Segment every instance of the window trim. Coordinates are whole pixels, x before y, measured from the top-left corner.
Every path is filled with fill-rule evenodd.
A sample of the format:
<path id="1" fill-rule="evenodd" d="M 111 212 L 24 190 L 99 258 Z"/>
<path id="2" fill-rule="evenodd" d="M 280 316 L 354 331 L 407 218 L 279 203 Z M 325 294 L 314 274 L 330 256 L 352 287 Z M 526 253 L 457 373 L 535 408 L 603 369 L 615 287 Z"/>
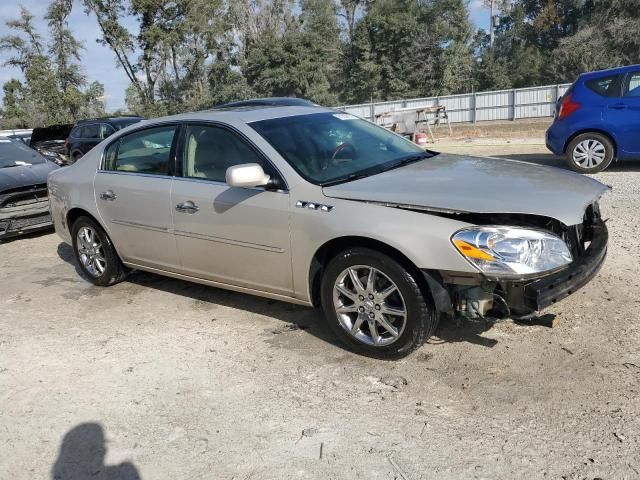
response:
<path id="1" fill-rule="evenodd" d="M 281 185 L 277 190 L 268 189 L 264 187 L 253 187 L 252 189 L 259 190 L 281 192 L 289 192 L 289 187 L 285 177 L 281 171 L 267 155 L 245 134 L 233 126 L 219 121 L 199 120 L 184 120 L 182 123 L 182 128 L 180 133 L 179 144 L 175 157 L 175 178 L 182 181 L 195 181 L 201 183 L 206 183 L 229 186 L 225 181 L 214 180 L 202 178 L 184 176 L 183 167 L 183 158 L 186 139 L 186 131 L 189 126 L 217 127 L 227 131 L 236 136 L 248 146 L 259 157 L 267 164 L 269 164 L 279 178 Z"/>
<path id="2" fill-rule="evenodd" d="M 149 125 L 145 125 L 141 127 L 111 140 L 107 144 L 102 150 L 97 170 L 98 173 L 102 173 L 119 174 L 141 176 L 157 178 L 174 178 L 176 171 L 176 152 L 178 140 L 182 133 L 182 122 L 169 121 Z M 176 129 L 173 137 L 168 160 L 168 171 L 167 175 L 160 175 L 141 172 L 131 172 L 105 169 L 106 151 L 117 143 L 116 152 L 116 157 L 119 151 L 121 140 L 127 136 L 151 129 L 166 127 L 175 125 Z"/>
<path id="3" fill-rule="evenodd" d="M 108 136 L 104 137 L 99 136 L 98 139 L 100 140 L 104 140 L 108 138 L 112 135 L 118 131 L 110 124 L 108 123 L 98 123 L 99 127 L 109 127 L 112 131 Z M 99 135 L 102 135 L 103 132 L 100 131 L 103 129 L 99 130 Z"/>

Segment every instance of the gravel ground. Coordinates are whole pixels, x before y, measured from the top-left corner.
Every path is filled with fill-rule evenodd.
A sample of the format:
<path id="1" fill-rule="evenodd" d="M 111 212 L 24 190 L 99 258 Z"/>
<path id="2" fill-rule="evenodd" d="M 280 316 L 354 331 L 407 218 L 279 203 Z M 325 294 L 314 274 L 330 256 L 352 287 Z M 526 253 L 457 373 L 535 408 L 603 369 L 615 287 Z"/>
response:
<path id="1" fill-rule="evenodd" d="M 590 285 L 547 312 L 557 316 L 560 325 L 553 329 L 543 324 L 441 322 L 436 337 L 410 357 L 399 362 L 383 362 L 352 355 L 336 344 L 317 311 L 138 272 L 113 288 L 92 287 L 76 273 L 71 249 L 50 232 L 0 244 L 0 274 L 2 278 L 0 329 L 0 479 L 8 479 L 280 479 L 386 479 L 555 478 L 559 479 L 640 478 L 640 407 L 639 392 L 640 230 L 640 162 L 615 167 L 597 177 L 614 188 L 601 205 L 610 229 L 610 254 L 602 271 Z M 557 165 L 541 145 L 459 145 L 442 143 L 435 148 L 479 155 L 495 155 Z"/>

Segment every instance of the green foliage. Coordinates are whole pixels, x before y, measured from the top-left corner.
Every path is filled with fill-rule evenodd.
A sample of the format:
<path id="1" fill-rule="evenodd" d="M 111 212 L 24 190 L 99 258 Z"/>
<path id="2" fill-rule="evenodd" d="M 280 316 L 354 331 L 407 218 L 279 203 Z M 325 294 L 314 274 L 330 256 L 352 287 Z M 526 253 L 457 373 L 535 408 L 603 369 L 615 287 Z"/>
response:
<path id="1" fill-rule="evenodd" d="M 257 38 L 246 60 L 244 72 L 248 82 L 259 96 L 291 96 L 308 98 L 320 103 L 333 104 L 338 100 L 332 88 L 331 80 L 335 75 L 335 67 L 340 51 L 339 31 L 336 21 L 336 12 L 333 5 L 323 0 L 303 0 L 301 4 L 301 12 L 298 25 L 293 25 L 280 37 L 274 32 L 266 32 Z"/>
<path id="2" fill-rule="evenodd" d="M 214 105 L 257 96 L 297 96 L 330 105 L 460 93 L 471 91 L 512 88 L 572 81 L 580 72 L 624 64 L 640 63 L 640 11 L 637 0 L 496 0 L 500 21 L 493 46 L 489 46 L 489 33 L 471 28 L 467 0 L 81 0 L 85 13 L 98 20 L 98 41 L 112 50 L 116 64 L 131 82 L 125 96 L 129 111 L 150 117 L 208 108 Z M 4 85 L 3 125 L 35 125 L 101 114 L 104 89 L 97 81 L 89 85 L 79 64 L 83 46 L 74 39 L 67 22 L 74 0 L 51 0 L 45 16 L 48 26 L 48 44 L 34 27 L 32 14 L 22 8 L 20 18 L 7 23 L 10 32 L 0 38 L 0 49 L 12 52 L 6 64 L 20 69 L 25 80 L 11 80 Z M 135 18 L 139 27 L 134 33 L 125 26 L 124 17 Z"/>
<path id="3" fill-rule="evenodd" d="M 68 27 L 66 20 L 71 11 L 72 2 L 68 0 L 52 0 L 45 17 L 50 28 L 48 50 L 44 50 L 42 37 L 33 26 L 33 17 L 26 9 L 22 8 L 20 18 L 7 22 L 7 26 L 13 33 L 0 37 L 0 49 L 12 52 L 6 64 L 20 69 L 24 77 L 24 84 L 15 79 L 5 83 L 3 102 L 5 109 L 1 124 L 8 127 L 25 126 L 32 127 L 71 122 L 86 115 L 94 115 L 104 113 L 104 105 L 101 99 L 104 94 L 104 87 L 96 81 L 86 88 L 86 80 L 77 63 L 80 59 L 81 44 L 75 40 Z"/>
<path id="4" fill-rule="evenodd" d="M 509 88 L 573 81 L 579 73 L 622 65 L 640 63 L 640 11 L 637 0 L 519 0 L 502 2 L 501 25 L 497 31 L 495 46 L 493 52 L 485 45 L 480 54 L 484 65 L 489 65 L 497 62 L 503 66 L 499 68 L 499 78 L 506 71 L 507 82 L 502 78 L 492 81 L 487 67 L 481 73 L 483 87 L 490 88 L 508 84 Z"/>

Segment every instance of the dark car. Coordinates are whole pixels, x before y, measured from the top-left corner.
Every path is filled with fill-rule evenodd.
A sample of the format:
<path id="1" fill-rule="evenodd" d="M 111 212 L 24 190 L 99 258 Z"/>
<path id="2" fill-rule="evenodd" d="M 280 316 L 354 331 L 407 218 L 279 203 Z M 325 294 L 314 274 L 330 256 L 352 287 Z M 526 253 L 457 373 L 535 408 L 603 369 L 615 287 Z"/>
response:
<path id="1" fill-rule="evenodd" d="M 31 134 L 29 145 L 50 160 L 60 165 L 64 165 L 69 163 L 69 158 L 67 155 L 66 141 L 74 125 L 72 124 L 59 124 L 45 127 L 34 128 Z"/>
<path id="2" fill-rule="evenodd" d="M 72 164 L 79 159 L 86 153 L 103 140 L 117 131 L 136 123 L 144 119 L 138 116 L 120 116 L 118 117 L 108 117 L 77 121 L 72 129 L 66 141 L 67 154 Z"/>
<path id="3" fill-rule="evenodd" d="M 604 170 L 615 160 L 640 159 L 640 64 L 625 67 L 589 73 L 581 75 L 558 102 L 556 117 L 546 136 L 547 147 L 555 154 L 565 156 L 568 166 L 575 171 L 582 173 L 595 173 Z"/>
<path id="4" fill-rule="evenodd" d="M 5 138 L 16 140 L 19 140 L 28 145 L 30 144 L 31 137 L 31 133 L 19 133 L 17 134 L 9 135 Z"/>
<path id="5" fill-rule="evenodd" d="M 49 161 L 39 153 L 19 140 L 0 139 L 0 240 L 24 233 L 45 228 L 49 228 L 52 224 L 49 209 L 47 185 L 47 177 L 49 173 L 59 167 L 54 163 Z"/>

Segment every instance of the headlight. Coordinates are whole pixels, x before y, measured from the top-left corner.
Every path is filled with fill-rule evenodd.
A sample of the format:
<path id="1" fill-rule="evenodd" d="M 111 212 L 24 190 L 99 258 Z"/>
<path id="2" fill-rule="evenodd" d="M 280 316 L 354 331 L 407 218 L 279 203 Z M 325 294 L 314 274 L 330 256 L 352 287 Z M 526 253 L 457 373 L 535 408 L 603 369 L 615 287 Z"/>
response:
<path id="1" fill-rule="evenodd" d="M 489 275 L 519 277 L 554 270 L 571 263 L 573 259 L 568 247 L 562 239 L 552 234 L 541 231 L 515 227 L 472 227 L 458 232 L 452 237 L 452 241 L 458 251 L 482 272 Z"/>

